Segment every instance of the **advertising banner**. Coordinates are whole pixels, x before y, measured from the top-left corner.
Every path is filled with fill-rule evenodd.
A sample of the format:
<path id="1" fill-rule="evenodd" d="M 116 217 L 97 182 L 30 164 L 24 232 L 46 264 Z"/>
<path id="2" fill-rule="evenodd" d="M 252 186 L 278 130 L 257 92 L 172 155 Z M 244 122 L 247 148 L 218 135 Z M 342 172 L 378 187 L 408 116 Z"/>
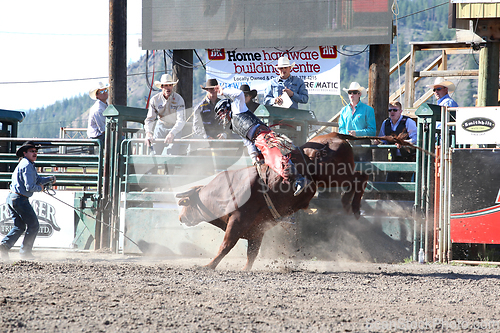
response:
<path id="1" fill-rule="evenodd" d="M 206 68 L 207 78 L 215 78 L 225 87 L 233 87 L 238 88 L 243 84 L 248 84 L 252 89 L 256 89 L 260 95 L 264 93 L 269 80 L 277 76 L 278 72 L 275 67 L 280 56 L 288 56 L 291 64 L 295 63 L 291 74 L 304 80 L 309 94 L 340 95 L 340 60 L 338 56 L 336 46 L 322 46 L 318 47 L 310 47 L 299 49 L 281 51 L 274 48 L 248 49 L 237 49 L 233 50 L 223 49 L 207 49 L 207 63 Z"/>
<path id="2" fill-rule="evenodd" d="M 29 200 L 34 210 L 38 217 L 40 228 L 33 247 L 58 248 L 72 248 L 72 244 L 74 239 L 74 226 L 75 220 L 73 208 L 75 193 L 71 191 L 58 191 L 54 197 L 64 202 L 59 201 L 47 194 L 39 192 L 35 193 Z M 10 190 L 0 190 L 0 237 L 3 238 L 13 227 L 13 221 L 10 216 L 6 199 Z M 15 246 L 21 246 L 24 235 L 16 242 Z M 69 206 L 63 203 L 69 204 Z"/>
<path id="3" fill-rule="evenodd" d="M 452 243 L 467 243 L 500 244 L 500 168 L 500 151 L 496 149 L 454 149 L 452 153 L 452 170 L 450 232 Z"/>
<path id="4" fill-rule="evenodd" d="M 461 108 L 457 108 L 456 115 L 456 136 L 457 144 L 500 144 L 500 108 L 496 107 L 465 107 Z"/>

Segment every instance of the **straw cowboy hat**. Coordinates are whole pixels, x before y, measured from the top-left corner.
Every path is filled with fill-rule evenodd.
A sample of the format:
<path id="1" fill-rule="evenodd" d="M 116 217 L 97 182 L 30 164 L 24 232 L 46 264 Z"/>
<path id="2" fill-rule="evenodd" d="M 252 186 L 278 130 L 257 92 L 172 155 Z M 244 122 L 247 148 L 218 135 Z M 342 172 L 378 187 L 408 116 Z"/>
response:
<path id="1" fill-rule="evenodd" d="M 291 64 L 290 63 L 289 58 L 285 56 L 278 58 L 278 64 L 274 66 L 277 68 L 291 67 L 292 69 L 295 65 L 295 62 Z"/>
<path id="2" fill-rule="evenodd" d="M 161 86 L 165 84 L 170 84 L 174 85 L 178 83 L 178 79 L 177 81 L 173 81 L 173 79 L 171 75 L 169 74 L 163 74 L 161 77 L 160 81 L 155 81 L 154 85 L 159 89 L 161 89 Z"/>
<path id="3" fill-rule="evenodd" d="M 208 79 L 205 86 L 201 85 L 199 86 L 203 89 L 206 90 L 212 88 L 214 88 L 218 86 L 218 82 L 217 79 Z"/>
<path id="4" fill-rule="evenodd" d="M 96 94 L 98 90 L 105 89 L 105 88 L 109 88 L 109 84 L 104 84 L 101 82 L 99 82 L 98 87 L 89 91 L 89 95 L 91 99 L 96 100 L 97 100 Z"/>
<path id="5" fill-rule="evenodd" d="M 16 154 L 17 157 L 24 157 L 24 154 L 22 154 L 28 150 L 28 149 L 33 148 L 39 149 L 40 147 L 40 145 L 34 145 L 36 144 L 32 141 L 26 141 L 24 144 L 17 149 Z"/>
<path id="6" fill-rule="evenodd" d="M 361 93 L 361 97 L 364 97 L 366 94 L 367 93 L 366 88 L 362 87 L 358 82 L 351 82 L 349 87 L 347 88 L 343 88 L 343 91 L 347 93 L 349 91 L 360 91 Z"/>
<path id="7" fill-rule="evenodd" d="M 428 85 L 426 86 L 430 88 L 434 88 L 437 86 L 443 86 L 447 88 L 448 88 L 449 91 L 454 91 L 455 89 L 455 85 L 451 82 L 446 80 L 442 77 L 437 77 L 435 80 L 434 84 Z"/>
<path id="8" fill-rule="evenodd" d="M 254 99 L 257 95 L 257 90 L 253 89 L 252 91 L 249 86 L 250 85 L 244 84 L 243 83 L 240 87 L 240 90 L 242 90 L 246 96 L 247 94 L 252 98 L 250 99 Z"/>

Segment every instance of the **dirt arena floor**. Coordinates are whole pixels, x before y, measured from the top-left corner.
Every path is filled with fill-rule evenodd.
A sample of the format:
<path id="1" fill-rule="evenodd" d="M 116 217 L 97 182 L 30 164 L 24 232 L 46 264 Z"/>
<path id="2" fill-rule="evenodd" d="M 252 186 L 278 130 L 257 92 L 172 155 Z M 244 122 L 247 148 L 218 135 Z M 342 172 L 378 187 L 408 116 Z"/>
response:
<path id="1" fill-rule="evenodd" d="M 39 331 L 62 332 L 348 332 L 400 332 L 405 331 L 478 332 L 500 332 L 500 269 L 495 267 L 460 266 L 437 264 L 387 264 L 343 262 L 271 260 L 259 258 L 251 272 L 240 272 L 246 258 L 226 258 L 214 272 L 199 267 L 207 262 L 206 258 L 181 259 L 152 258 L 91 252 L 36 252 L 37 259 L 33 261 L 20 260 L 17 253 L 11 253 L 10 261 L 1 261 L 0 306 L 0 332 L 26 332 Z"/>

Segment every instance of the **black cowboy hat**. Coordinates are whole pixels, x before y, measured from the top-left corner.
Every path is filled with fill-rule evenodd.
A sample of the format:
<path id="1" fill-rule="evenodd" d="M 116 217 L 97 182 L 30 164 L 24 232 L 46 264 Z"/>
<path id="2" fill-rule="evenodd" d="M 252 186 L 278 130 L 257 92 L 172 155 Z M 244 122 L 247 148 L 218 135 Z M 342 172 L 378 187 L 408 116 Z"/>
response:
<path id="1" fill-rule="evenodd" d="M 253 89 L 252 91 L 249 86 L 250 85 L 244 84 L 243 84 L 240 86 L 240 90 L 242 90 L 247 96 L 247 94 L 251 96 L 251 99 L 255 98 L 257 95 L 257 90 Z"/>
<path id="2" fill-rule="evenodd" d="M 35 148 L 38 150 L 41 146 L 36 144 L 32 141 L 26 141 L 24 144 L 17 149 L 16 154 L 17 157 L 24 157 L 24 155 L 23 153 L 27 151 L 27 150 L 31 148 Z"/>
<path id="3" fill-rule="evenodd" d="M 200 85 L 202 89 L 206 90 L 210 88 L 214 88 L 218 86 L 218 82 L 217 79 L 208 79 L 205 86 Z"/>

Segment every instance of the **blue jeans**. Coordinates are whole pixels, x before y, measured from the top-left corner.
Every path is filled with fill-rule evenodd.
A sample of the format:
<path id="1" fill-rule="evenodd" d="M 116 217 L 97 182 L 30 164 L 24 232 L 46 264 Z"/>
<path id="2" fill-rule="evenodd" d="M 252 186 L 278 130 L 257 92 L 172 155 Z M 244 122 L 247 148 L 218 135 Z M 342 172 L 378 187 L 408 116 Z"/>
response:
<path id="1" fill-rule="evenodd" d="M 29 202 L 29 198 L 12 192 L 8 195 L 7 200 L 8 208 L 14 223 L 14 226 L 2 241 L 9 249 L 13 246 L 22 234 L 26 231 L 20 251 L 20 253 L 31 253 L 35 239 L 38 233 L 39 227 L 38 219 L 34 210 Z"/>
<path id="2" fill-rule="evenodd" d="M 181 148 L 179 143 L 167 144 L 162 142 L 160 143 L 156 143 L 153 145 L 154 149 L 156 155 L 162 155 L 164 148 L 168 146 L 167 151 L 167 155 L 179 155 L 181 152 Z M 160 140 L 164 140 L 170 132 L 170 128 L 166 126 L 163 122 L 157 121 L 154 131 L 153 138 Z M 173 138 L 176 139 L 181 139 L 181 131 Z"/>

